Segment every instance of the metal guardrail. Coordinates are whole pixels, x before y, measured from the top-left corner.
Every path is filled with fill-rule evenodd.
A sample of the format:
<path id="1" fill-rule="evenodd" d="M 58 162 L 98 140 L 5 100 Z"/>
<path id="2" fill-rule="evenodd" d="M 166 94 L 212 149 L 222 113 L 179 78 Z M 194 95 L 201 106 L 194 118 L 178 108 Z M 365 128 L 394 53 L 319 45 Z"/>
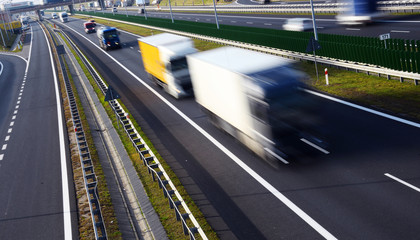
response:
<path id="1" fill-rule="evenodd" d="M 83 128 L 80 117 L 79 112 L 70 81 L 68 75 L 64 80 L 66 88 L 66 92 L 69 103 L 71 115 L 77 142 L 80 160 L 82 168 L 84 183 L 89 204 L 92 221 L 96 240 L 106 240 L 107 238 L 106 228 L 103 219 L 100 205 L 99 196 L 97 188 L 97 179 L 94 170 L 93 162 L 92 161 L 89 148 Z M 66 69 L 63 61 L 59 61 L 62 66 L 62 69 Z M 63 45 L 57 45 L 57 49 L 63 50 Z"/>
<path id="2" fill-rule="evenodd" d="M 272 48 L 259 45 L 255 45 L 212 37 L 196 34 L 157 27 L 135 23 L 112 19 L 112 21 L 123 23 L 156 30 L 168 32 L 193 38 L 217 43 L 225 45 L 235 46 L 252 50 L 299 60 L 314 61 L 314 56 L 310 54 L 301 53 Z M 413 79 L 414 84 L 418 85 L 420 81 L 420 74 L 408 72 L 399 71 L 377 66 L 360 63 L 337 59 L 323 57 L 321 56 L 316 56 L 317 63 L 318 62 L 332 66 L 335 66 L 347 69 L 352 69 L 356 71 L 365 72 L 368 74 L 373 73 L 379 76 L 384 76 L 391 80 L 392 76 L 399 78 L 401 82 L 405 79 Z M 95 16 L 95 18 L 106 20 L 110 20 L 107 18 Z M 89 17 L 89 15 L 78 14 L 80 15 Z"/>
<path id="3" fill-rule="evenodd" d="M 168 175 L 152 151 L 141 137 L 130 120 L 127 113 L 123 110 L 118 100 L 111 100 L 109 103 L 117 117 L 117 121 L 123 126 L 126 133 L 152 177 L 153 181 L 158 181 L 159 187 L 162 189 L 164 197 L 168 199 L 169 207 L 174 210 L 177 220 L 181 222 L 184 234 L 189 236 L 190 239 L 197 239 L 196 234 L 200 235 L 200 239 L 207 240 L 207 237 L 185 202 Z M 73 47 L 76 51 L 79 57 L 84 63 L 93 78 L 103 94 L 104 96 L 108 89 L 105 83 L 98 73 L 93 69 L 86 58 L 72 41 L 70 41 Z M 68 36 L 64 33 L 62 34 L 68 38 Z M 193 227 L 189 227 L 192 223 Z"/>

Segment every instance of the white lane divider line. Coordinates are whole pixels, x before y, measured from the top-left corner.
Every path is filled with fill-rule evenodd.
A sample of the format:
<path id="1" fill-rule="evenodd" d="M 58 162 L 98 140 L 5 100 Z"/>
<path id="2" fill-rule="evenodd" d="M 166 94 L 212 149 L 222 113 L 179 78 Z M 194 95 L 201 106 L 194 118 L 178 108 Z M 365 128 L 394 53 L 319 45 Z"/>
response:
<path id="1" fill-rule="evenodd" d="M 397 117 L 384 113 L 374 110 L 364 107 L 360 106 L 356 104 L 352 103 L 323 94 L 313 91 L 306 89 L 304 89 L 304 91 L 323 98 L 339 103 L 367 112 L 399 122 L 405 124 L 418 128 L 420 128 L 420 124 Z"/>
<path id="2" fill-rule="evenodd" d="M 5 137 L 5 142 L 9 141 L 10 137 L 10 135 L 9 135 Z"/>
<path id="3" fill-rule="evenodd" d="M 12 132 L 12 128 L 9 128 L 8 131 L 8 133 L 11 133 Z"/>
<path id="4" fill-rule="evenodd" d="M 18 112 L 18 110 L 16 110 L 15 109 L 14 114 L 17 114 Z"/>
<path id="5" fill-rule="evenodd" d="M 3 144 L 2 149 L 0 150 L 5 150 L 7 148 L 7 144 Z"/>
<path id="6" fill-rule="evenodd" d="M 392 30 L 389 32 L 400 33 L 410 33 L 410 31 L 400 30 Z"/>
<path id="7" fill-rule="evenodd" d="M 15 120 L 16 119 L 16 115 L 14 115 L 13 117 L 12 115 L 12 120 Z"/>
<path id="8" fill-rule="evenodd" d="M 15 109 L 18 109 L 19 107 L 19 105 L 16 105 Z"/>
<path id="9" fill-rule="evenodd" d="M 12 121 L 9 126 L 12 127 L 14 125 L 14 121 Z"/>
<path id="10" fill-rule="evenodd" d="M 3 160 L 4 156 L 4 154 L 0 154 L 0 161 Z"/>
<path id="11" fill-rule="evenodd" d="M 385 173 L 384 175 L 404 185 L 418 192 L 420 192 L 420 188 L 417 187 L 400 179 L 388 173 Z"/>
<path id="12" fill-rule="evenodd" d="M 330 152 L 313 143 L 308 140 L 304 138 L 301 138 L 300 140 L 314 148 L 324 153 L 325 154 L 329 154 Z"/>

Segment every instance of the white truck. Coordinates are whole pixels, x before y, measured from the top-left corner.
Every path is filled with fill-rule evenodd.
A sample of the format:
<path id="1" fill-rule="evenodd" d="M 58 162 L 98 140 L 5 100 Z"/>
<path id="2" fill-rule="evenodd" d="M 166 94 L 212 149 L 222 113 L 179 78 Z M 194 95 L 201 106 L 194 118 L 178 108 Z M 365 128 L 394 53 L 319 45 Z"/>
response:
<path id="1" fill-rule="evenodd" d="M 137 39 L 142 56 L 143 63 L 145 70 L 153 81 L 167 92 L 176 98 L 186 97 L 192 95 L 192 88 L 186 58 L 187 55 L 197 52 L 195 48 L 192 39 L 186 37 L 168 33 L 164 33 Z"/>
<path id="2" fill-rule="evenodd" d="M 270 163 L 288 162 L 290 146 L 304 142 L 308 144 L 323 145 L 323 141 L 311 134 L 311 126 L 316 123 L 314 115 L 310 113 L 314 106 L 306 100 L 309 94 L 302 90 L 305 75 L 291 67 L 295 64 L 289 60 L 275 56 L 232 47 L 224 47 L 189 55 L 187 57 L 195 98 L 197 102 L 209 117 L 212 123 L 237 139 L 258 155 Z"/>
<path id="3" fill-rule="evenodd" d="M 61 21 L 62 22 L 67 22 L 68 20 L 68 16 L 67 12 L 61 12 L 59 13 L 59 17 Z"/>

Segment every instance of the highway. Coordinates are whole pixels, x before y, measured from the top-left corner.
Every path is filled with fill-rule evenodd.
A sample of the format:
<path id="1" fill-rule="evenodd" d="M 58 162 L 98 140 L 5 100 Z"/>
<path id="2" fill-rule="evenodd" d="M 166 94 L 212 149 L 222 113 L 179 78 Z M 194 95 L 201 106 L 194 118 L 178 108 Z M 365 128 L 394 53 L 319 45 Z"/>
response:
<path id="1" fill-rule="evenodd" d="M 52 67 L 52 61 L 44 33 L 37 23 L 32 23 L 32 29 L 27 36 L 27 44 L 24 50 L 31 50 L 20 53 L 23 57 L 0 54 L 0 61 L 2 68 L 0 76 L 0 137 L 1 141 L 0 166 L 0 239 L 63 239 L 68 240 L 78 238 L 77 216 L 70 163 L 68 153 L 68 147 L 61 112 L 61 106 L 56 80 L 56 74 Z"/>
<path id="2" fill-rule="evenodd" d="M 56 21 L 90 59 L 107 82 L 120 93 L 123 102 L 162 156 L 175 172 L 221 239 L 416 239 L 420 233 L 418 216 L 420 193 L 420 147 L 420 126 L 415 123 L 403 123 L 343 104 L 339 100 L 333 101 L 326 96 L 313 95 L 314 99 L 320 104 L 319 117 L 324 120 L 321 126 L 330 145 L 328 155 L 303 144 L 297 149 L 298 155 L 287 165 L 279 164 L 279 168 L 274 168 L 253 154 L 232 138 L 211 125 L 192 98 L 176 100 L 152 84 L 144 71 L 137 43 L 137 36 L 124 32 L 120 35 L 123 45 L 122 49 L 105 52 L 99 48 L 96 35 L 83 33 L 82 20 L 72 18 L 64 25 Z"/>
<path id="3" fill-rule="evenodd" d="M 360 25 L 353 26 L 339 25 L 334 16 L 328 15 L 319 15 L 315 15 L 318 33 L 335 34 L 354 36 L 379 37 L 379 35 L 386 33 L 391 33 L 391 38 L 412 39 L 419 39 L 420 33 L 420 15 L 396 16 L 389 16 L 374 23 L 366 26 Z M 219 25 L 231 25 L 262 28 L 268 28 L 282 30 L 287 19 L 292 18 L 311 18 L 311 15 L 287 15 L 265 14 L 234 14 L 218 13 Z M 214 23 L 216 27 L 216 22 L 214 14 L 208 13 L 202 13 L 174 12 L 173 15 L 174 20 L 195 21 L 199 22 Z M 151 11 L 147 13 L 147 17 L 172 19 L 169 12 L 161 12 Z M 126 15 L 124 8 L 119 8 L 117 14 Z M 127 15 L 140 15 L 135 11 L 127 11 Z"/>

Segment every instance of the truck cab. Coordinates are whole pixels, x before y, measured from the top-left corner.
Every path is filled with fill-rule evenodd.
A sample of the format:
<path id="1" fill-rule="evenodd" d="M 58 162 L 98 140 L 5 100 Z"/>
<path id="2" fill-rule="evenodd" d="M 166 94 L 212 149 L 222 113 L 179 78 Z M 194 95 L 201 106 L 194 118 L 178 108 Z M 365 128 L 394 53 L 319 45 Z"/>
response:
<path id="1" fill-rule="evenodd" d="M 112 27 L 105 26 L 100 28 L 97 32 L 97 36 L 99 40 L 100 46 L 106 51 L 110 49 L 121 48 L 121 45 L 119 37 L 119 33 L 116 28 Z"/>

